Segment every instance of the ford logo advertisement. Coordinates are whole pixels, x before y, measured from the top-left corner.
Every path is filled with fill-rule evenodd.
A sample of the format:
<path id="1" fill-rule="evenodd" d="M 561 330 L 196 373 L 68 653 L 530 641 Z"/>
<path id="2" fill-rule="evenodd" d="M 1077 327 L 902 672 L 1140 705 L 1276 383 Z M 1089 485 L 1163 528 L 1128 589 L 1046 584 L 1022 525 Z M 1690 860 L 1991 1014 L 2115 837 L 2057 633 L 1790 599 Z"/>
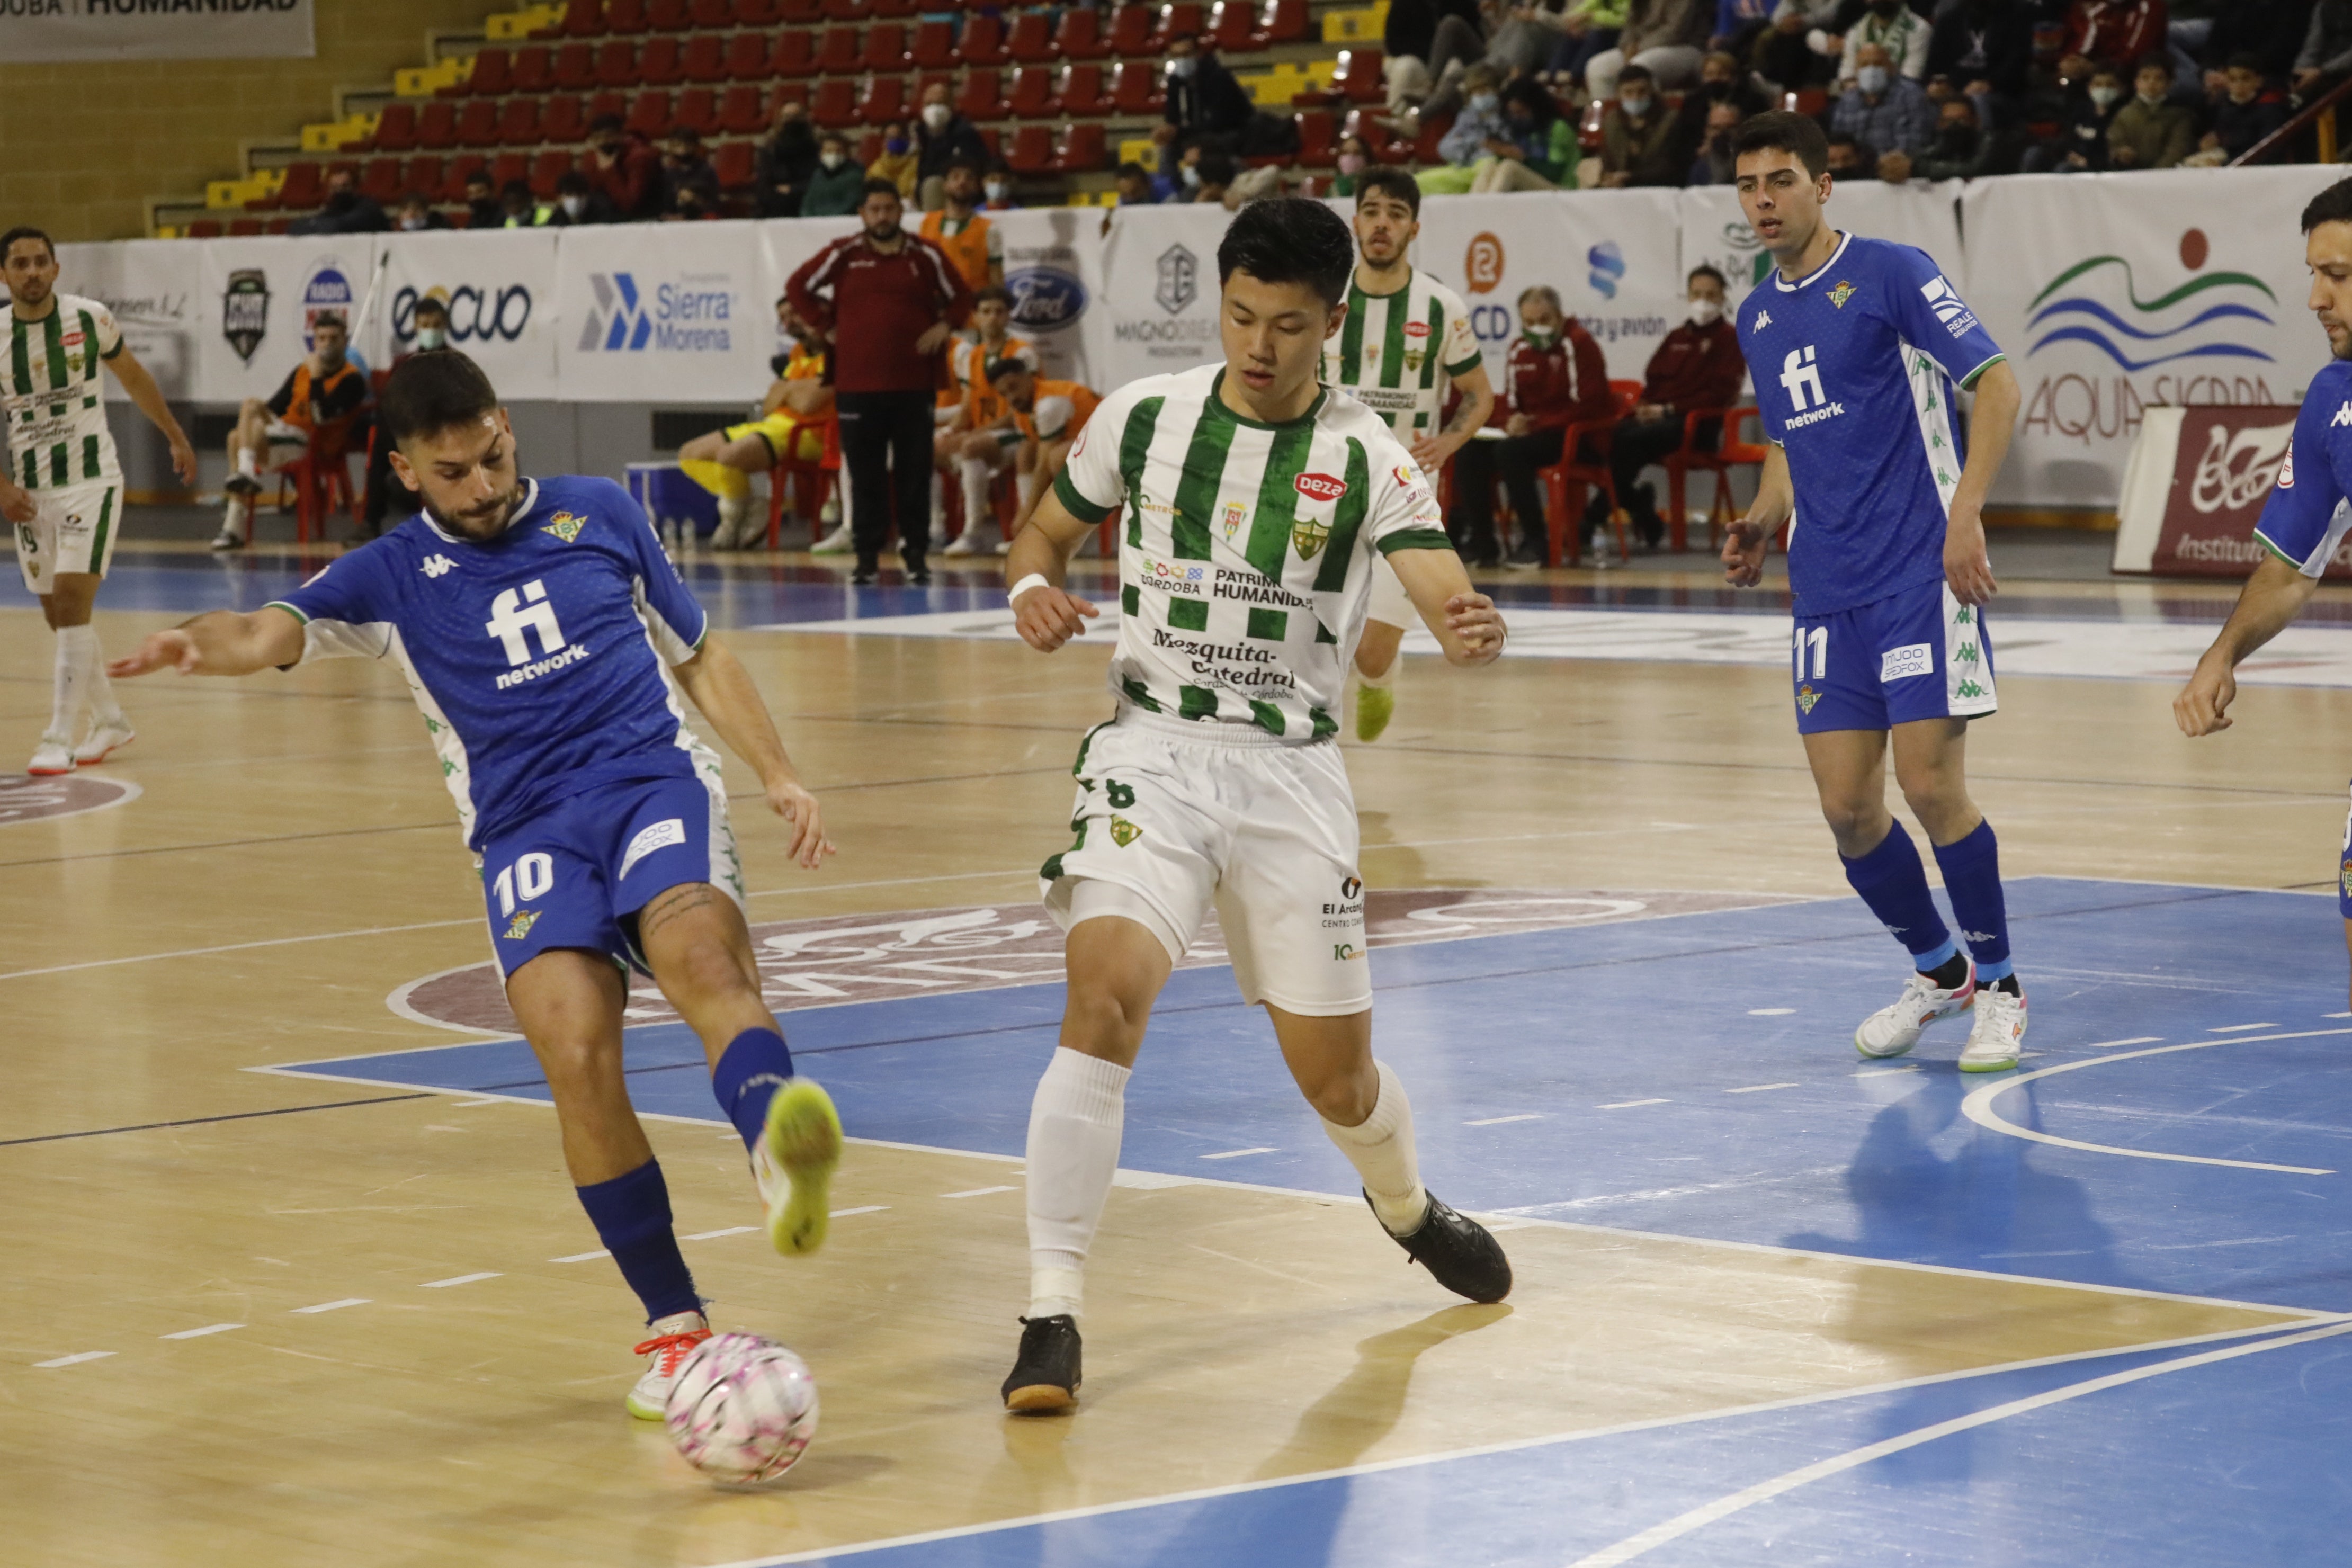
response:
<path id="1" fill-rule="evenodd" d="M 1074 327 L 1087 307 L 1087 292 L 1080 280 L 1070 273 L 1058 268 L 1040 266 L 1018 269 L 1006 274 L 1003 283 L 1013 300 L 1011 319 L 1015 326 L 1036 331 L 1050 331 Z"/>

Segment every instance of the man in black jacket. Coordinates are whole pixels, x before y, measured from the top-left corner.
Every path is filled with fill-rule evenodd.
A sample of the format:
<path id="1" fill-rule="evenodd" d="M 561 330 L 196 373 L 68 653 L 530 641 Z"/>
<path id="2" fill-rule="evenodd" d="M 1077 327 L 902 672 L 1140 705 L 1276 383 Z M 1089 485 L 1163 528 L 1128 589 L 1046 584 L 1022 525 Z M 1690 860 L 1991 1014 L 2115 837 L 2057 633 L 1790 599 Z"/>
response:
<path id="1" fill-rule="evenodd" d="M 1934 22 L 1924 74 L 1930 82 L 1941 76 L 1975 102 L 1977 114 L 1987 126 L 2010 123 L 2021 114 L 2030 87 L 2029 73 L 2032 59 L 2032 17 L 2018 0 L 1963 0 Z"/>
<path id="2" fill-rule="evenodd" d="M 392 225 L 379 203 L 357 190 L 355 178 L 350 170 L 338 168 L 327 175 L 327 199 L 319 212 L 289 224 L 289 233 L 299 235 L 320 235 L 385 232 Z"/>
<path id="3" fill-rule="evenodd" d="M 933 82 L 925 87 L 915 130 L 918 158 L 918 202 L 922 211 L 935 211 L 943 204 L 945 177 L 951 163 L 968 162 L 978 170 L 990 162 L 990 152 L 975 124 L 953 109 L 947 82 Z"/>
<path id="4" fill-rule="evenodd" d="M 756 160 L 756 211 L 761 217 L 798 217 L 805 190 L 819 163 L 820 147 L 803 105 L 788 100 L 780 106 L 770 135 L 759 145 Z"/>
<path id="5" fill-rule="evenodd" d="M 1154 139 L 1162 146 L 1162 172 L 1173 176 L 1183 152 L 1192 145 L 1202 144 L 1228 153 L 1235 153 L 1255 112 L 1254 99 L 1215 56 L 1201 49 L 1196 38 L 1181 37 L 1169 41 L 1164 122 L 1154 130 Z"/>

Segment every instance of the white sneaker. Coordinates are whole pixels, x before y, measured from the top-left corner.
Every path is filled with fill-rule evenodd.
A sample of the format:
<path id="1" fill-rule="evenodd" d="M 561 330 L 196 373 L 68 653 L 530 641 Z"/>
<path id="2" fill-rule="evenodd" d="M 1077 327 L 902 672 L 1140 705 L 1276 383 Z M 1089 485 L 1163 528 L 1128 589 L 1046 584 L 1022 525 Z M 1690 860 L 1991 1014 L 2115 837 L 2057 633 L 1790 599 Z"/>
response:
<path id="1" fill-rule="evenodd" d="M 635 1347 L 635 1353 L 649 1357 L 647 1369 L 626 1396 L 625 1406 L 630 1415 L 641 1419 L 658 1421 L 664 1418 L 667 1401 L 677 1382 L 680 1367 L 694 1349 L 712 1335 L 703 1312 L 689 1311 L 658 1320 L 649 1326 L 649 1338 Z"/>
<path id="2" fill-rule="evenodd" d="M 820 555 L 848 554 L 855 548 L 850 527 L 845 523 L 837 526 L 822 538 L 812 545 L 810 553 Z"/>
<path id="3" fill-rule="evenodd" d="M 136 736 L 125 716 L 117 714 L 113 718 L 96 724 L 83 741 L 72 751 L 72 759 L 77 766 L 94 766 L 103 762 L 112 752 L 130 743 Z"/>
<path id="4" fill-rule="evenodd" d="M 1939 988 L 1928 976 L 1914 971 L 1907 978 L 1902 994 L 1895 1003 L 1866 1018 L 1855 1032 L 1854 1044 L 1863 1056 L 1880 1059 L 1900 1056 L 1913 1048 L 1927 1024 L 1968 1008 L 1979 994 L 1972 958 L 1962 985 L 1950 989 Z"/>
<path id="5" fill-rule="evenodd" d="M 1969 1040 L 1958 1060 L 1962 1072 L 1990 1072 L 2017 1067 L 2027 1024 L 2027 1001 L 2022 993 L 2011 995 L 1993 985 L 1979 989 L 1974 1003 L 1975 1017 Z"/>
<path id="6" fill-rule="evenodd" d="M 743 548 L 742 539 L 749 507 L 747 502 L 720 497 L 717 506 L 719 521 L 711 538 L 711 548 L 715 549 L 732 549 Z"/>
<path id="7" fill-rule="evenodd" d="M 65 741 L 45 736 L 27 764 L 26 773 L 38 778 L 73 773 L 76 765 L 73 752 Z"/>
<path id="8" fill-rule="evenodd" d="M 968 527 L 940 550 L 942 556 L 963 557 L 994 552 L 982 542 L 978 537 L 982 529 Z"/>

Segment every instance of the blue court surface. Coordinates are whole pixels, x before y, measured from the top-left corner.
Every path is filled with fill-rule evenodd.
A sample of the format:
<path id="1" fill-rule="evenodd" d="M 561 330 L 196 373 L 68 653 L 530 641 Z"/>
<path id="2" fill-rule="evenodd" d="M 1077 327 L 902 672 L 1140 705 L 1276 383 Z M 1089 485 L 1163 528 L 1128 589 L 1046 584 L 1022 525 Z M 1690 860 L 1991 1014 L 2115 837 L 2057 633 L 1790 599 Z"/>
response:
<path id="1" fill-rule="evenodd" d="M 2021 1071 L 1978 1078 L 1955 1071 L 1963 1019 L 1932 1030 L 1913 1060 L 1863 1063 L 1849 1042 L 1855 1021 L 1893 997 L 1902 960 L 1857 901 L 1831 900 L 1383 949 L 1375 960 L 1378 1047 L 1412 1088 L 1425 1179 L 1455 1207 L 1526 1222 L 1603 1227 L 2302 1310 L 2329 1317 L 2235 1339 L 2030 1364 L 1808 1402 L 997 1527 L 820 1558 L 934 1568 L 1110 1562 L 1160 1564 L 2047 1564 L 2341 1563 L 2352 1558 L 2352 1037 L 2341 923 L 2325 897 L 2271 892 L 2031 877 L 2011 883 L 2012 924 L 2033 1015 Z M 828 1084 L 856 1137 L 1018 1156 L 1035 1078 L 1055 1046 L 1059 984 L 793 1011 L 785 1022 L 803 1071 Z M 1352 1197 L 1353 1177 L 1288 1084 L 1263 1017 L 1240 1006 L 1226 968 L 1178 971 L 1129 1091 L 1123 1166 L 1146 1172 Z M 527 1048 L 507 1039 L 274 1069 L 378 1083 L 545 1098 Z M 631 1090 L 642 1109 L 721 1124 L 696 1040 L 676 1025 L 629 1031 Z"/>

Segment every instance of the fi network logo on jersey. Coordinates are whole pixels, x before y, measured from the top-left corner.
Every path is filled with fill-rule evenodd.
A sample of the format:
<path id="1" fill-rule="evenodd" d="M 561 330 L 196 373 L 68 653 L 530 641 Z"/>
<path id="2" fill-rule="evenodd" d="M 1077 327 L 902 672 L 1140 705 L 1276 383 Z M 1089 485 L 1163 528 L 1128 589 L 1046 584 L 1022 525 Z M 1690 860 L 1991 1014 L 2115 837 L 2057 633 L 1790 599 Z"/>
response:
<path id="1" fill-rule="evenodd" d="M 1785 357 L 1780 382 L 1790 396 L 1792 417 L 1787 421 L 1787 428 L 1798 428 L 1843 414 L 1843 403 L 1827 401 L 1814 346 L 1810 345 L 1790 350 Z"/>
<path id="2" fill-rule="evenodd" d="M 589 654 L 587 646 L 567 643 L 541 580 L 534 580 L 520 589 L 504 589 L 494 598 L 491 615 L 484 629 L 501 642 L 511 668 L 496 680 L 497 688 L 503 691 L 576 663 Z M 530 643 L 535 635 L 541 656 L 533 661 Z"/>

